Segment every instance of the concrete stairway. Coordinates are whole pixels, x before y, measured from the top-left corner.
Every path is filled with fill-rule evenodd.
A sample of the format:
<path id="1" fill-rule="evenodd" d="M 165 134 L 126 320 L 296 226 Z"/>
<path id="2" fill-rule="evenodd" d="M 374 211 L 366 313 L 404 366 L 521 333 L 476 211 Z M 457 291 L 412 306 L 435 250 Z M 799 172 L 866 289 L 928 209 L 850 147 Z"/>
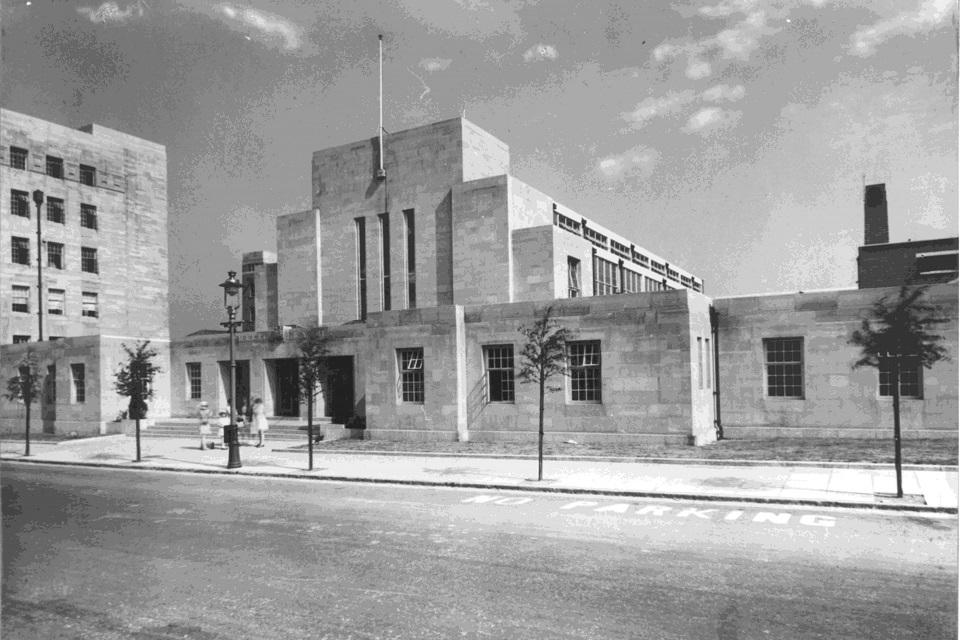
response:
<path id="1" fill-rule="evenodd" d="M 148 428 L 140 430 L 143 437 L 199 438 L 199 424 L 196 418 L 168 418 L 158 420 Z M 268 417 L 269 429 L 266 436 L 271 440 L 297 440 L 306 443 L 307 439 L 307 424 L 304 418 Z M 333 423 L 329 417 L 314 417 L 314 433 L 319 436 L 325 428 L 329 429 Z M 245 423 L 240 429 L 240 439 L 249 439 L 257 437 L 250 435 L 249 427 Z M 215 438 L 217 425 L 213 423 L 211 429 Z"/>

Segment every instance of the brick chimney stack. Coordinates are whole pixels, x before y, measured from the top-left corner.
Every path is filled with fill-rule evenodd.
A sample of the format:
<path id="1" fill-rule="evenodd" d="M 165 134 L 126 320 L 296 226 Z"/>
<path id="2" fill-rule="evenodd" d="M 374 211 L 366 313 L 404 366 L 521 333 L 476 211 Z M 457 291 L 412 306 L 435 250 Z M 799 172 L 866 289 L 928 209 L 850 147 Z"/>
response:
<path id="1" fill-rule="evenodd" d="M 864 196 L 864 224 L 865 234 L 864 245 L 885 244 L 889 242 L 887 203 L 885 189 L 885 184 L 866 185 Z"/>

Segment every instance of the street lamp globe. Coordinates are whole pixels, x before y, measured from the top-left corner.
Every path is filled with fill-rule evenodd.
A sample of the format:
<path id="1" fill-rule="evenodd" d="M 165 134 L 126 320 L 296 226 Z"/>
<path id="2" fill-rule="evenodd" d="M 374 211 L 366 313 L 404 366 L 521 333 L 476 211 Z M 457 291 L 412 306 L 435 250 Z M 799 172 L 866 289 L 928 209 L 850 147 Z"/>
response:
<path id="1" fill-rule="evenodd" d="M 236 277 L 236 271 L 229 271 L 227 280 L 219 284 L 224 289 L 224 305 L 228 310 L 238 308 L 237 302 L 239 294 L 242 288 L 242 283 Z"/>

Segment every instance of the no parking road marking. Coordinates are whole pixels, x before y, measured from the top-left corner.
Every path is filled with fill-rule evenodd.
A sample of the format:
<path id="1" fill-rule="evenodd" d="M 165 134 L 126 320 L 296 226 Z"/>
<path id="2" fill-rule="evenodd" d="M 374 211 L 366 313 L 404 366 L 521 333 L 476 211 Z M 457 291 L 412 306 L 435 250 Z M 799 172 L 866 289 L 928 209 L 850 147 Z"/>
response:
<path id="1" fill-rule="evenodd" d="M 593 501 L 577 500 L 559 506 L 558 511 L 629 514 L 634 515 L 646 515 L 669 518 L 731 522 L 741 520 L 762 524 L 784 525 L 794 521 L 801 525 L 816 527 L 833 527 L 836 522 L 836 517 L 817 514 L 801 514 L 795 521 L 793 512 L 748 511 L 737 509 L 728 509 L 681 507 L 669 505 L 621 503 L 602 503 Z M 502 506 L 513 506 L 529 504 L 534 498 L 517 496 L 478 495 L 461 501 L 466 504 L 486 504 Z"/>

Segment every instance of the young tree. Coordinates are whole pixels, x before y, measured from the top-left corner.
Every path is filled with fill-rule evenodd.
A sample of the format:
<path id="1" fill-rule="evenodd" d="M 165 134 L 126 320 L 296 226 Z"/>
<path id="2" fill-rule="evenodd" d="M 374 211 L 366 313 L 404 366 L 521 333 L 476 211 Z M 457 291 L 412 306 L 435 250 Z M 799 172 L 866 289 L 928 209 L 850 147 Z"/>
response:
<path id="1" fill-rule="evenodd" d="M 20 401 L 24 403 L 25 407 L 25 456 L 30 456 L 30 432 L 31 410 L 32 403 L 40 396 L 40 384 L 39 363 L 36 353 L 28 351 L 17 365 L 19 375 L 8 378 L 6 396 L 10 401 Z"/>
<path id="2" fill-rule="evenodd" d="M 328 374 L 327 359 L 329 352 L 329 334 L 321 327 L 312 327 L 299 330 L 297 338 L 297 345 L 300 351 L 299 368 L 299 389 L 307 401 L 308 441 L 308 470 L 313 470 L 313 411 L 315 399 L 322 389 L 321 385 L 326 379 Z"/>
<path id="3" fill-rule="evenodd" d="M 566 342 L 573 337 L 572 332 L 558 323 L 552 316 L 553 306 L 548 306 L 544 311 L 542 316 L 531 325 L 521 325 L 518 330 L 522 334 L 524 342 L 520 355 L 520 367 L 518 375 L 521 382 L 538 384 L 539 390 L 538 470 L 538 481 L 542 481 L 544 422 L 544 401 L 546 391 L 557 392 L 563 387 L 549 385 L 549 380 L 558 375 L 562 376 L 566 374 Z"/>
<path id="4" fill-rule="evenodd" d="M 873 304 L 867 318 L 863 319 L 861 328 L 853 332 L 849 343 L 860 348 L 860 358 L 854 363 L 853 368 L 871 367 L 888 373 L 893 398 L 895 462 L 897 497 L 903 497 L 902 482 L 900 428 L 900 382 L 904 360 L 929 369 L 935 362 L 948 359 L 946 350 L 941 344 L 943 337 L 930 331 L 937 325 L 948 321 L 940 308 L 927 302 L 922 299 L 927 290 L 926 286 L 913 287 L 904 284 L 896 297 L 883 296 Z"/>
<path id="5" fill-rule="evenodd" d="M 128 417 L 135 420 L 136 428 L 136 462 L 141 461 L 140 420 L 146 418 L 148 406 L 145 401 L 153 397 L 153 378 L 162 369 L 152 361 L 159 353 L 154 349 L 150 348 L 150 340 L 135 343 L 133 349 L 125 344 L 121 345 L 127 356 L 127 361 L 115 375 L 115 389 L 120 396 L 130 398 L 128 409 Z"/>

